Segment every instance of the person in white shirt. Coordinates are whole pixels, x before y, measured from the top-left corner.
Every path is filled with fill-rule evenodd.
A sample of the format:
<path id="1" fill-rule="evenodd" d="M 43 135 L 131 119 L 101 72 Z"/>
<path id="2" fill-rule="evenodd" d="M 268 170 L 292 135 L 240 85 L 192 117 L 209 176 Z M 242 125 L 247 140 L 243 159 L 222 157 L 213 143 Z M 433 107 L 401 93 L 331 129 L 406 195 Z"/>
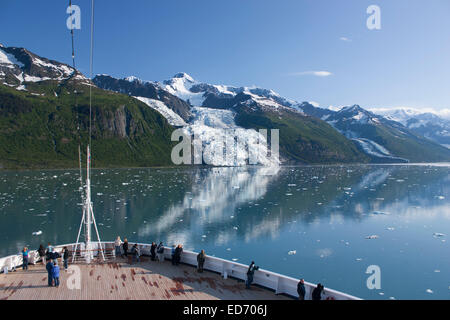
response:
<path id="1" fill-rule="evenodd" d="M 117 258 L 120 255 L 122 258 L 123 256 L 121 252 L 121 249 L 120 249 L 122 242 L 120 237 L 119 235 L 115 241 L 114 246 L 115 244 L 115 254 Z"/>

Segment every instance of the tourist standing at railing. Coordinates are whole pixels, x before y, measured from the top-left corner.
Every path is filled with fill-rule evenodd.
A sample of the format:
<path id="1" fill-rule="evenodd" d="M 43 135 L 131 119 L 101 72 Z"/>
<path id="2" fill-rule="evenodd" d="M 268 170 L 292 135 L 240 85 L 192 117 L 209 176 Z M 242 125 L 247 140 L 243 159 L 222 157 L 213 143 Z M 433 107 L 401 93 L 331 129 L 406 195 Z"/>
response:
<path id="1" fill-rule="evenodd" d="M 128 257 L 128 243 L 127 238 L 124 238 L 124 242 L 123 242 L 122 246 L 124 253 L 125 257 Z"/>
<path id="2" fill-rule="evenodd" d="M 250 286 L 253 281 L 254 272 L 260 268 L 257 266 L 255 266 L 255 262 L 253 261 L 252 261 L 248 269 L 247 274 L 246 288 L 249 289 L 250 289 Z"/>
<path id="3" fill-rule="evenodd" d="M 181 255 L 183 251 L 182 245 L 180 244 L 176 247 L 174 255 L 175 261 L 175 265 L 178 265 L 179 264 L 181 259 Z"/>
<path id="4" fill-rule="evenodd" d="M 300 300 L 304 300 L 305 296 L 305 292 L 306 292 L 304 284 L 304 279 L 300 279 L 297 286 L 297 292 L 299 296 L 298 299 Z"/>
<path id="5" fill-rule="evenodd" d="M 118 257 L 119 255 L 122 256 L 120 248 L 122 244 L 122 242 L 120 236 L 118 236 L 117 239 L 116 239 L 114 244 L 115 248 L 115 256 Z"/>
<path id="6" fill-rule="evenodd" d="M 151 251 L 150 249 L 151 255 L 151 260 L 154 261 L 156 260 L 156 250 L 157 246 L 155 242 L 152 242 L 151 247 Z"/>
<path id="7" fill-rule="evenodd" d="M 131 250 L 133 261 L 133 262 L 137 261 L 135 262 L 140 262 L 140 252 L 139 248 L 137 244 L 134 244 Z"/>
<path id="8" fill-rule="evenodd" d="M 45 265 L 46 263 L 46 253 L 44 248 L 42 244 L 41 244 L 38 250 L 38 253 L 42 261 L 42 264 Z"/>
<path id="9" fill-rule="evenodd" d="M 312 295 L 312 300 L 321 300 L 321 295 L 324 289 L 324 287 L 323 285 L 319 283 L 315 289 L 313 290 Z"/>
<path id="10" fill-rule="evenodd" d="M 69 253 L 68 249 L 69 248 L 65 247 L 63 249 L 63 256 L 64 268 L 66 272 L 68 268 Z"/>
<path id="11" fill-rule="evenodd" d="M 52 271 L 52 275 L 54 282 L 55 287 L 59 287 L 60 269 L 56 261 L 55 261 L 53 265 Z"/>
<path id="12" fill-rule="evenodd" d="M 53 248 L 50 242 L 49 242 L 46 249 L 46 254 L 47 260 L 50 260 L 51 258 L 51 253 L 53 252 Z"/>
<path id="13" fill-rule="evenodd" d="M 53 284 L 53 275 L 52 273 L 54 265 L 52 261 L 49 258 L 48 261 L 46 265 L 46 269 L 48 273 L 48 285 L 50 288 Z"/>
<path id="14" fill-rule="evenodd" d="M 52 248 L 52 251 L 50 255 L 51 261 L 52 259 L 54 263 L 58 264 L 59 260 L 58 262 L 58 258 L 62 257 L 61 256 L 57 251 Z"/>
<path id="15" fill-rule="evenodd" d="M 27 247 L 24 247 L 21 253 L 22 253 L 23 262 L 22 266 L 23 270 L 28 270 L 28 265 L 29 251 Z"/>
<path id="16" fill-rule="evenodd" d="M 204 250 L 200 250 L 202 251 L 197 255 L 198 268 L 198 272 L 203 272 L 203 269 L 204 263 L 206 259 L 205 251 Z"/>
<path id="17" fill-rule="evenodd" d="M 161 262 L 165 261 L 164 260 L 164 247 L 163 242 L 160 242 L 160 243 L 157 248 L 158 260 Z"/>
<path id="18" fill-rule="evenodd" d="M 175 260 L 175 255 L 176 247 L 175 243 L 172 247 L 171 252 L 171 259 L 172 265 L 175 265 L 176 261 Z"/>

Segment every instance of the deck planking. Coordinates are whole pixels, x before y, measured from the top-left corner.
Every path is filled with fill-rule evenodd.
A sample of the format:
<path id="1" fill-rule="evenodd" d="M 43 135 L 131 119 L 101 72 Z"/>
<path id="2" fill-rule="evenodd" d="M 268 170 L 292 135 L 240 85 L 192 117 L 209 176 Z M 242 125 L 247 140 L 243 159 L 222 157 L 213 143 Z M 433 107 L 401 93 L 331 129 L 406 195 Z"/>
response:
<path id="1" fill-rule="evenodd" d="M 117 259 L 110 262 L 87 265 L 83 264 L 74 264 L 79 268 L 81 276 L 81 289 L 70 289 L 67 285 L 68 280 L 71 275 L 63 270 L 62 264 L 60 264 L 61 270 L 60 284 L 59 288 L 47 287 L 47 272 L 42 264 L 30 265 L 28 271 L 19 270 L 5 274 L 0 274 L 0 300 L 269 300 L 290 299 L 285 296 L 277 295 L 272 291 L 256 286 L 252 286 L 251 290 L 245 289 L 245 283 L 232 278 L 224 279 L 218 274 L 206 270 L 202 273 L 198 273 L 194 267 L 186 265 L 172 266 L 171 261 L 157 262 L 143 257 L 139 263 L 131 264 L 123 259 Z"/>

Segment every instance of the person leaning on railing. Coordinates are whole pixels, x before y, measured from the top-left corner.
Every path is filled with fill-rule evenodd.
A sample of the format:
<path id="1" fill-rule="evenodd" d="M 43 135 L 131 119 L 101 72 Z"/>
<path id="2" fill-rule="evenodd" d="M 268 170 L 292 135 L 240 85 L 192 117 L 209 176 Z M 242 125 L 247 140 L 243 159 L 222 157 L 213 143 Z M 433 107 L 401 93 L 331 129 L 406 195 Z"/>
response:
<path id="1" fill-rule="evenodd" d="M 252 261 L 248 269 L 247 274 L 246 288 L 249 289 L 250 289 L 250 286 L 253 281 L 254 272 L 260 268 L 257 266 L 255 266 L 255 262 L 253 261 Z"/>
<path id="2" fill-rule="evenodd" d="M 160 242 L 160 243 L 157 248 L 157 251 L 158 259 L 161 263 L 162 262 L 164 261 L 164 247 L 163 242 Z"/>
<path id="3" fill-rule="evenodd" d="M 181 258 L 181 255 L 183 251 L 182 245 L 180 243 L 176 248 L 174 254 L 174 259 L 176 267 L 180 262 Z"/>
<path id="4" fill-rule="evenodd" d="M 38 250 L 38 253 L 42 261 L 42 264 L 45 265 L 46 263 L 46 253 L 44 248 L 42 244 L 41 244 Z"/>
<path id="5" fill-rule="evenodd" d="M 200 250 L 202 251 L 197 255 L 198 268 L 197 269 L 199 273 L 203 272 L 203 269 L 204 263 L 206 259 L 205 251 L 204 250 Z"/>
<path id="6" fill-rule="evenodd" d="M 128 243 L 127 238 L 124 238 L 124 242 L 123 242 L 122 246 L 124 253 L 125 257 L 128 257 Z"/>
<path id="7" fill-rule="evenodd" d="M 150 249 L 151 255 L 151 260 L 154 261 L 156 260 L 156 252 L 157 246 L 155 242 L 152 242 L 151 247 L 151 251 Z"/>

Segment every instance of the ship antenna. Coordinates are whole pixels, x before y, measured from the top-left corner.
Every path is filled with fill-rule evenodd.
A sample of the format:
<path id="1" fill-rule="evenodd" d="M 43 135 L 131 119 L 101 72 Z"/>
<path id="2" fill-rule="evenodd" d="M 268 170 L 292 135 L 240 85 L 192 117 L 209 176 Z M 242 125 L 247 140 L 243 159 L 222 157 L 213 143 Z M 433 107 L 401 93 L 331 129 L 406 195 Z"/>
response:
<path id="1" fill-rule="evenodd" d="M 93 84 L 92 80 L 93 60 L 93 47 L 94 25 L 94 0 L 91 0 L 91 30 L 90 53 L 90 72 L 89 95 L 89 140 L 87 148 L 87 155 L 86 164 L 87 168 L 86 173 L 86 180 L 85 193 L 82 197 L 83 203 L 83 213 L 72 260 L 73 263 L 77 254 L 77 250 L 82 227 L 84 224 L 85 228 L 85 244 L 84 257 L 86 262 L 89 263 L 93 260 L 93 246 L 91 232 L 91 226 L 93 223 L 98 242 L 98 247 L 97 249 L 101 255 L 102 260 L 105 261 L 105 256 L 103 247 L 100 238 L 93 210 L 93 204 L 91 200 L 91 187 L 90 183 L 91 163 L 91 150 L 90 150 L 92 131 L 92 88 Z M 74 66 L 75 66 L 75 60 L 73 42 L 74 44 L 74 33 L 72 27 L 71 31 L 72 39 L 72 54 Z M 80 176 L 81 180 L 81 155 L 79 150 Z M 71 0 L 70 0 L 69 4 L 71 7 Z"/>

